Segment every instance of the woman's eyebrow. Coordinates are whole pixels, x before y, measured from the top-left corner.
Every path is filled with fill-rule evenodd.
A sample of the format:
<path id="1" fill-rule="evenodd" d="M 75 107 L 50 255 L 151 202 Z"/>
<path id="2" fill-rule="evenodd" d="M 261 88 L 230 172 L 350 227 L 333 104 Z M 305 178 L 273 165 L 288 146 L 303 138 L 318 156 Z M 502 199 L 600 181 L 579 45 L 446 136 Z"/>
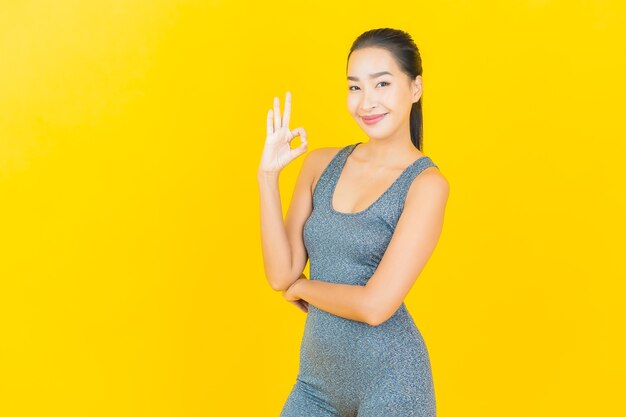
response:
<path id="1" fill-rule="evenodd" d="M 372 73 L 374 74 L 369 74 L 369 78 L 371 79 L 384 75 L 389 75 L 393 76 L 394 75 L 387 71 L 380 71 L 382 72 Z M 350 80 L 355 81 L 359 81 L 359 78 L 354 76 L 347 76 L 347 79 Z"/>

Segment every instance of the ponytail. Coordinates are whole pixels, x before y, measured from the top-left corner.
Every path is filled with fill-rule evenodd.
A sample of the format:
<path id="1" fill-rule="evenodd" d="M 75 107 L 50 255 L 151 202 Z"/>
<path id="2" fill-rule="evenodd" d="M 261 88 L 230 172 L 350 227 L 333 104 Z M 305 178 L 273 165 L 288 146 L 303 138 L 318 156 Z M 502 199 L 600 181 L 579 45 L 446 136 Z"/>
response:
<path id="1" fill-rule="evenodd" d="M 410 115 L 410 130 L 411 140 L 413 144 L 418 150 L 423 151 L 423 119 L 422 106 L 423 94 L 418 101 L 412 104 Z"/>

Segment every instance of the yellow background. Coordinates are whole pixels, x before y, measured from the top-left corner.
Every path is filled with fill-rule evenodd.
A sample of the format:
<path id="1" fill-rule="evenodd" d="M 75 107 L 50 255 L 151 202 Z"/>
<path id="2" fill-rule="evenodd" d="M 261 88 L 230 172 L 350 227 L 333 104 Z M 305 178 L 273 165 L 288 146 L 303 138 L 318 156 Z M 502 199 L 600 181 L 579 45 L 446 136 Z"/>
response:
<path id="1" fill-rule="evenodd" d="M 435 252 L 406 301 L 430 351 L 439 416 L 616 416 L 625 414 L 624 304 L 626 235 L 624 89 L 626 24 L 624 4 L 617 1 L 576 1 L 252 2 L 160 0 L 0 1 L 0 416 L 277 416 L 295 380 L 305 315 L 267 285 L 262 263 L 256 171 L 265 138 L 266 113 L 275 95 L 293 94 L 292 126 L 307 129 L 310 148 L 343 146 L 367 139 L 347 113 L 345 67 L 350 43 L 364 30 L 387 26 L 410 31 L 420 48 L 424 65 L 424 148 L 452 185 L 443 234 Z M 284 169 L 280 181 L 285 213 L 303 157 Z"/>

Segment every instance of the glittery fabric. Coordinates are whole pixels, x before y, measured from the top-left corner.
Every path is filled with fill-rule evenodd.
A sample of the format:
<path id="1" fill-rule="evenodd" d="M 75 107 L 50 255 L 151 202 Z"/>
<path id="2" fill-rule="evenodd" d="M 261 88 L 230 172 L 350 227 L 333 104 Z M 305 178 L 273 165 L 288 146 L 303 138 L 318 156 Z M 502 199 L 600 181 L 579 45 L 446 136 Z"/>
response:
<path id="1" fill-rule="evenodd" d="M 403 302 L 390 319 L 377 326 L 340 317 L 309 304 L 300 351 L 299 373 L 281 412 L 280 417 L 375 417 L 436 417 L 435 397 L 429 356 L 424 340 Z M 369 207 L 357 213 L 341 213 L 332 208 L 332 197 L 339 177 L 349 155 L 360 142 L 343 147 L 334 157 L 320 176 L 313 193 L 313 211 L 304 226 L 304 241 L 310 260 L 310 279 L 355 285 L 365 285 L 376 269 L 389 243 L 403 208 L 408 189 L 415 177 L 427 167 L 437 166 L 428 156 L 421 157 L 403 171 L 387 190 Z"/>

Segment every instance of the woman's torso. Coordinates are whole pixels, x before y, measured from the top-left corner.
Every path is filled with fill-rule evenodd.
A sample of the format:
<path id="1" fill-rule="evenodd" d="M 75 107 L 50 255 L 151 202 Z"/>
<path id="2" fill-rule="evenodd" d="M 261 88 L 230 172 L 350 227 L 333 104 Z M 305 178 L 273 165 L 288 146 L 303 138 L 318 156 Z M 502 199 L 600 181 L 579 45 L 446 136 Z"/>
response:
<path id="1" fill-rule="evenodd" d="M 349 155 L 359 143 L 344 147 L 334 155 L 317 180 L 313 193 L 313 211 L 304 224 L 303 236 L 310 263 L 310 279 L 350 285 L 365 285 L 376 270 L 390 241 L 402 211 L 408 190 L 415 177 L 429 167 L 438 167 L 428 156 L 421 157 L 407 167 L 385 191 L 369 206 L 357 213 L 345 213 L 335 210 L 332 205 L 332 197 L 339 177 Z M 301 346 L 298 380 L 319 388 L 325 387 L 347 401 L 354 401 L 364 395 L 366 386 L 354 383 L 399 367 L 421 372 L 429 356 L 423 339 L 404 302 L 388 320 L 377 326 L 340 317 L 320 309 L 310 303 Z"/>

